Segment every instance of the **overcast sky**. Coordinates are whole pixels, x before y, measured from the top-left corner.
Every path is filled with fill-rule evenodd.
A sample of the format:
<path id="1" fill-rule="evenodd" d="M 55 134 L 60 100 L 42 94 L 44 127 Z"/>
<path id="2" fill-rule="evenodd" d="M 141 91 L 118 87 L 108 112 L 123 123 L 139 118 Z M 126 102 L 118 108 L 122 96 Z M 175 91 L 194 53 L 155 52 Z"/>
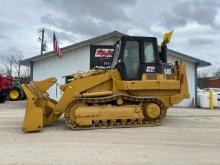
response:
<path id="1" fill-rule="evenodd" d="M 16 49 L 23 51 L 26 57 L 38 55 L 40 51 L 40 43 L 38 40 L 40 29 L 44 28 L 46 31 L 45 39 L 47 43 L 48 47 L 47 51 L 50 51 L 52 47 L 52 32 L 55 31 L 61 47 L 65 46 L 116 30 L 130 35 L 151 36 L 156 36 L 160 42 L 164 32 L 174 30 L 174 34 L 169 48 L 210 62 L 215 66 L 208 69 L 211 69 L 220 67 L 220 50 L 219 46 L 220 38 L 220 0 L 171 0 L 167 1 L 163 0 L 18 0 L 0 0 L 1 5 L 0 12 L 0 61 Z"/>

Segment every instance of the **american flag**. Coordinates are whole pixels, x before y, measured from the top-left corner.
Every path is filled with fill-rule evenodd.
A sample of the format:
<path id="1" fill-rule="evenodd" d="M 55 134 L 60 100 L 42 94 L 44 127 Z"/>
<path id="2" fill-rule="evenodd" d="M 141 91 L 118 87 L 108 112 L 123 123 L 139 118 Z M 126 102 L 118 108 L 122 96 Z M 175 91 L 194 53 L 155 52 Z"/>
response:
<path id="1" fill-rule="evenodd" d="M 62 59 L 63 55 L 59 47 L 59 45 L 55 35 L 55 33 L 54 31 L 53 38 L 53 45 L 54 51 L 60 59 L 61 57 Z"/>

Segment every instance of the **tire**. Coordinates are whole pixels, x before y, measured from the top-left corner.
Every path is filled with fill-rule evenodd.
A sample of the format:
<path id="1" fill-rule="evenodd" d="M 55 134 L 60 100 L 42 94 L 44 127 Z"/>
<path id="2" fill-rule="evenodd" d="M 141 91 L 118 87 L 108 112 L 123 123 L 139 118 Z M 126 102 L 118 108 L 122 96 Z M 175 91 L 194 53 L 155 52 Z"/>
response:
<path id="1" fill-rule="evenodd" d="M 16 101 L 22 99 L 23 95 L 23 93 L 21 92 L 24 92 L 20 90 L 22 89 L 17 88 L 13 88 L 9 93 L 8 96 L 9 94 L 9 99 L 12 101 Z"/>

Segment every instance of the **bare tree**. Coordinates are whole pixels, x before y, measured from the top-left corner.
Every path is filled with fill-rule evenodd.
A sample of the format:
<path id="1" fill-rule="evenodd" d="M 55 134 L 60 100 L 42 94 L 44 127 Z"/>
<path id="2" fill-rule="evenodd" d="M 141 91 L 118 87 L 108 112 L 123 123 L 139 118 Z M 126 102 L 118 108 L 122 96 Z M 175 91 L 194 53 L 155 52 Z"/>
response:
<path id="1" fill-rule="evenodd" d="M 5 71 L 3 66 L 0 66 L 0 76 L 4 76 L 5 75 Z"/>
<path id="2" fill-rule="evenodd" d="M 29 77 L 30 75 L 30 67 L 24 66 L 22 68 L 20 77 Z"/>
<path id="3" fill-rule="evenodd" d="M 213 77 L 218 78 L 220 78 L 220 68 L 218 68 L 217 71 L 214 72 Z"/>
<path id="4" fill-rule="evenodd" d="M 208 88 L 208 84 L 210 83 L 208 83 L 211 76 L 210 72 L 204 71 L 205 70 L 198 72 L 198 76 L 197 83 L 199 84 L 197 84 L 199 88 L 203 89 L 204 88 Z"/>
<path id="5" fill-rule="evenodd" d="M 202 73 L 198 73 L 198 78 L 202 78 L 209 77 L 208 73 L 206 72 L 200 72 Z"/>
<path id="6" fill-rule="evenodd" d="M 2 71 L 2 75 L 8 76 L 12 76 L 13 68 L 13 56 L 8 56 L 10 57 L 7 57 L 5 61 L 2 65 L 1 69 Z"/>
<path id="7" fill-rule="evenodd" d="M 25 83 L 26 84 L 30 82 L 30 67 L 24 66 L 23 67 L 21 73 L 20 79 L 21 83 Z"/>
<path id="8" fill-rule="evenodd" d="M 8 64 L 4 64 L 4 75 L 12 77 L 12 65 L 11 62 L 8 66 Z"/>
<path id="9" fill-rule="evenodd" d="M 13 66 L 15 73 L 16 71 L 16 75 L 19 79 L 21 76 L 21 71 L 22 67 L 21 62 L 23 58 L 24 57 L 22 53 L 21 54 L 17 54 L 11 57 L 13 57 Z"/>
<path id="10" fill-rule="evenodd" d="M 3 75 L 14 77 L 19 78 L 17 79 L 25 78 L 29 79 L 30 73 L 30 68 L 25 66 L 21 65 L 21 61 L 23 60 L 24 56 L 23 52 L 15 48 L 13 48 L 9 51 L 11 51 L 11 54 L 5 58 L 5 59 L 1 68 L 0 69 L 0 74 Z"/>

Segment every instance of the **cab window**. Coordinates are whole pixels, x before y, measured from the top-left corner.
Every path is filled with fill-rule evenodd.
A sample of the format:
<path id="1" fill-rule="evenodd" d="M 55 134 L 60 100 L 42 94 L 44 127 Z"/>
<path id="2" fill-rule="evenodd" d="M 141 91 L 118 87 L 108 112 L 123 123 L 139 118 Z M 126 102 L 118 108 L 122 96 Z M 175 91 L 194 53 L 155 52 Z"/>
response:
<path id="1" fill-rule="evenodd" d="M 144 42 L 144 51 L 145 63 L 155 63 L 155 54 L 153 44 L 152 42 Z"/>
<path id="2" fill-rule="evenodd" d="M 120 42 L 116 43 L 114 50 L 113 58 L 111 66 L 111 68 L 115 68 L 117 64 L 119 59 L 120 47 L 120 43 L 118 43 Z"/>

